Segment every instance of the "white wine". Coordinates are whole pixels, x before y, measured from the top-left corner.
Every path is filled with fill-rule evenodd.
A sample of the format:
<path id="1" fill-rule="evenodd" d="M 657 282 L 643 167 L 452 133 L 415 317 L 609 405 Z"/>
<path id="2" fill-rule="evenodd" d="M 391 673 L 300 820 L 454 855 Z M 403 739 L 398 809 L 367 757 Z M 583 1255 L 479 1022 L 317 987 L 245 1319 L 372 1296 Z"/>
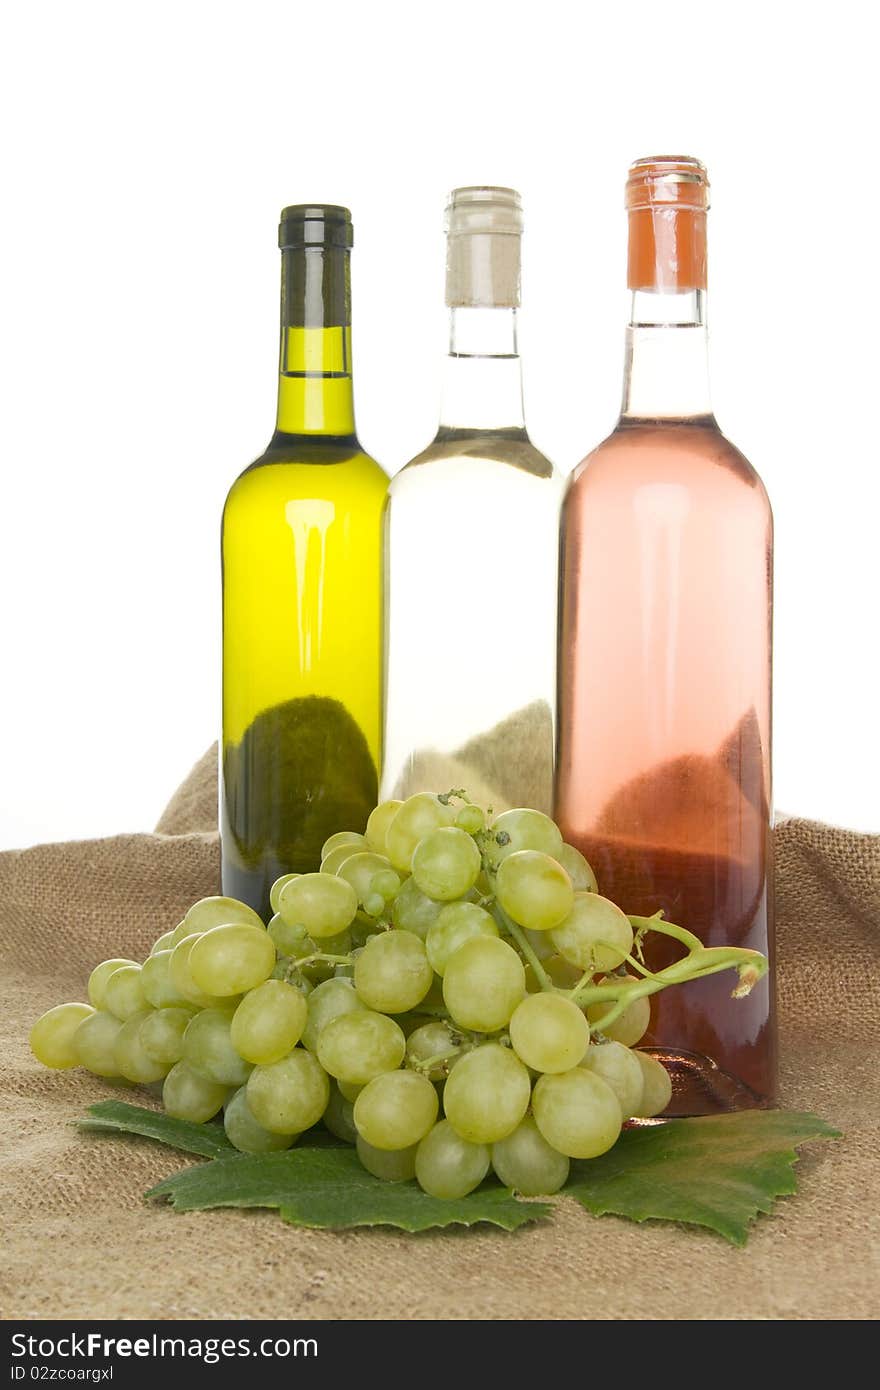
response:
<path id="1" fill-rule="evenodd" d="M 552 464 L 531 444 L 524 425 L 516 324 L 522 220 L 518 193 L 501 187 L 456 189 L 448 207 L 447 303 L 451 311 L 451 336 L 440 429 L 433 443 L 392 479 L 386 514 L 386 699 L 382 798 L 462 787 L 479 803 L 500 810 L 521 804 L 551 810 L 554 746 L 558 525 L 562 483 Z"/>
<path id="2" fill-rule="evenodd" d="M 249 903 L 268 920 L 270 886 L 282 873 L 318 870 L 322 842 L 341 826 L 361 831 L 375 802 L 380 742 L 381 591 L 381 518 L 388 478 L 360 448 L 355 433 L 352 393 L 349 258 L 352 236 L 350 215 L 345 208 L 300 206 L 282 212 L 279 240 L 282 250 L 282 323 L 277 426 L 267 451 L 238 478 L 227 499 L 223 522 L 223 738 L 221 799 L 223 892 Z"/>

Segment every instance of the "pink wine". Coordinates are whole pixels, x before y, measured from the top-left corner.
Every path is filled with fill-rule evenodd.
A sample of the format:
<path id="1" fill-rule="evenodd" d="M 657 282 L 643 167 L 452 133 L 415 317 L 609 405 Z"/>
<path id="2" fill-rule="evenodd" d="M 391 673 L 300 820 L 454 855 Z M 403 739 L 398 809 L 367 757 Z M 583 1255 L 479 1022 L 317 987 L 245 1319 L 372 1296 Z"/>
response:
<path id="1" fill-rule="evenodd" d="M 735 944 L 773 955 L 770 724 L 771 716 L 772 517 L 765 489 L 751 465 L 721 434 L 709 404 L 705 318 L 707 177 L 694 159 L 641 160 L 631 168 L 626 194 L 630 225 L 629 282 L 633 297 L 622 416 L 613 434 L 574 470 L 563 508 L 557 820 L 566 838 L 589 857 L 604 893 L 635 915 L 657 911 L 697 934 L 706 945 Z M 654 995 L 650 1031 L 644 1040 L 674 1075 L 671 1114 L 700 1114 L 767 1104 L 774 1098 L 776 1062 L 772 969 L 746 999 L 731 999 L 736 977 L 723 973 Z M 646 965 L 660 969 L 681 953 L 673 941 L 649 937 Z"/>

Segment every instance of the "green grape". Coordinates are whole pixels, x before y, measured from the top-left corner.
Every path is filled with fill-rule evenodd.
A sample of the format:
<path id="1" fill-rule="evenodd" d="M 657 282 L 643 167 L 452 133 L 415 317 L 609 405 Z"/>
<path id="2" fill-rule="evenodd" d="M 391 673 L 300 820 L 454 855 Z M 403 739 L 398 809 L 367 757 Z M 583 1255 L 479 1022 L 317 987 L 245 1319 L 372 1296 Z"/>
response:
<path id="1" fill-rule="evenodd" d="M 316 941 L 337 935 L 349 927 L 357 912 L 358 898 L 352 885 L 343 878 L 321 873 L 308 873 L 299 876 L 287 884 L 279 894 L 279 911 L 285 922 L 293 926 L 303 926 L 308 934 Z"/>
<path id="2" fill-rule="evenodd" d="M 367 915 L 375 919 L 380 917 L 385 909 L 385 898 L 380 894 L 372 891 L 367 894 L 364 900 L 364 910 Z"/>
<path id="3" fill-rule="evenodd" d="M 443 981 L 443 997 L 445 1005 L 454 1020 L 460 1027 L 483 1032 L 497 1031 L 508 1023 L 513 1012 L 525 995 L 525 974 L 522 962 L 516 951 L 504 941 L 489 937 L 476 937 L 464 943 L 447 961 Z"/>
<path id="4" fill-rule="evenodd" d="M 357 903 L 362 904 L 371 891 L 372 880 L 376 873 L 390 868 L 389 860 L 385 857 L 368 851 L 360 851 L 347 858 L 337 871 L 337 879 L 351 887 L 354 891 Z"/>
<path id="5" fill-rule="evenodd" d="M 390 1151 L 377 1149 L 368 1144 L 359 1134 L 356 1141 L 358 1156 L 363 1167 L 374 1176 L 382 1180 L 392 1182 L 410 1181 L 415 1177 L 416 1145 L 400 1151 Z"/>
<path id="6" fill-rule="evenodd" d="M 145 1050 L 141 1035 L 142 1026 L 153 1011 L 148 1009 L 134 1015 L 122 1024 L 114 1045 L 114 1056 L 117 1074 L 135 1083 L 145 1084 L 162 1080 L 168 1072 L 170 1064 L 158 1061 Z"/>
<path id="7" fill-rule="evenodd" d="M 406 1066 L 426 1076 L 432 1081 L 440 1081 L 445 1079 L 452 1067 L 463 1054 L 461 1037 L 445 1020 L 432 1020 L 416 1027 L 408 1036 L 406 1046 Z M 429 1061 L 431 1066 L 424 1067 Z"/>
<path id="8" fill-rule="evenodd" d="M 480 873 L 482 864 L 480 852 L 472 837 L 464 831 L 453 826 L 445 826 L 432 831 L 420 840 L 412 854 L 412 876 L 420 890 L 432 899 L 448 902 L 461 898 L 471 891 Z"/>
<path id="9" fill-rule="evenodd" d="M 393 799 L 380 803 L 371 813 L 367 822 L 365 836 L 367 848 L 381 855 L 387 855 L 386 837 L 389 825 L 402 805 L 402 801 Z"/>
<path id="10" fill-rule="evenodd" d="M 366 845 L 365 836 L 361 833 L 349 831 L 341 831 L 333 834 L 324 842 L 321 852 L 322 862 L 332 853 L 341 848 L 351 849 L 352 851 L 364 849 Z"/>
<path id="11" fill-rule="evenodd" d="M 289 883 L 295 880 L 299 875 L 296 873 L 288 873 L 277 878 L 272 885 L 270 891 L 270 906 L 273 915 L 278 915 L 280 911 L 280 895 L 284 887 Z"/>
<path id="12" fill-rule="evenodd" d="M 470 835 L 477 835 L 484 830 L 486 821 L 485 814 L 478 806 L 467 804 L 456 813 L 455 825 Z"/>
<path id="13" fill-rule="evenodd" d="M 156 1061 L 171 1066 L 183 1058 L 183 1040 L 185 1032 L 193 1016 L 192 1010 L 184 1007 L 166 1007 L 154 1011 L 141 1023 L 140 1038 L 144 1051 Z"/>
<path id="14" fill-rule="evenodd" d="M 647 1030 L 650 1022 L 650 1000 L 646 995 L 633 1000 L 613 1022 L 602 1027 L 601 1031 L 604 1037 L 630 1047 L 639 1042 Z M 614 1000 L 607 1000 L 588 1005 L 587 1016 L 594 1030 L 614 1006 Z M 626 979 L 635 981 L 636 977 L 627 975 Z M 612 977 L 616 984 L 619 977 Z"/>
<path id="15" fill-rule="evenodd" d="M 105 961 L 94 968 L 89 978 L 88 985 L 88 994 L 89 1000 L 93 1007 L 100 1010 L 105 1008 L 105 991 L 110 975 L 123 966 L 137 966 L 137 962 L 123 958 L 114 958 Z"/>
<path id="16" fill-rule="evenodd" d="M 427 954 L 433 970 L 442 977 L 449 959 L 465 942 L 478 937 L 499 937 L 497 925 L 491 915 L 477 904 L 468 902 L 449 903 L 443 908 L 435 922 L 429 927 L 426 939 Z"/>
<path id="17" fill-rule="evenodd" d="M 342 864 L 355 853 L 363 851 L 366 846 L 349 843 L 335 847 L 322 861 L 320 870 L 322 874 L 335 876 Z"/>
<path id="18" fill-rule="evenodd" d="M 123 1022 L 144 1010 L 147 1005 L 141 982 L 142 967 L 138 965 L 127 965 L 119 967 L 108 976 L 103 991 L 103 1008 L 112 1013 Z"/>
<path id="19" fill-rule="evenodd" d="M 376 1076 L 397 1069 L 402 1063 L 405 1053 L 405 1037 L 397 1023 L 386 1015 L 359 1008 L 332 1019 L 323 1027 L 318 1038 L 317 1051 L 318 1058 L 323 1068 L 338 1080 L 364 1085 Z"/>
<path id="20" fill-rule="evenodd" d="M 384 1013 L 403 1013 L 412 1009 L 424 999 L 433 981 L 433 972 L 427 956 L 424 943 L 412 932 L 393 930 L 371 937 L 355 963 L 354 983 L 358 996 L 368 1008 Z"/>
<path id="21" fill-rule="evenodd" d="M 233 1014 L 230 1029 L 230 1040 L 239 1056 L 249 1063 L 265 1065 L 281 1059 L 300 1041 L 308 1016 L 308 1004 L 305 996 L 293 986 L 280 980 L 270 979 L 247 993 Z"/>
<path id="22" fill-rule="evenodd" d="M 437 797 L 428 793 L 418 793 L 405 800 L 389 823 L 386 832 L 386 852 L 394 868 L 401 873 L 411 871 L 413 854 L 420 840 L 439 827 L 451 824 L 455 816 L 454 808 L 440 802 Z"/>
<path id="23" fill-rule="evenodd" d="M 575 1003 L 559 994 L 547 992 L 529 995 L 518 1005 L 510 1020 L 509 1027 L 511 1043 L 517 1054 L 526 1065 L 538 1072 L 553 1073 L 568 1071 L 580 1062 L 589 1044 L 589 1025 L 583 1012 Z"/>
<path id="24" fill-rule="evenodd" d="M 588 969 L 604 972 L 614 971 L 632 950 L 633 932 L 628 918 L 616 904 L 594 892 L 577 892 L 574 896 L 572 909 L 563 922 L 553 929 L 551 938 L 558 951 L 571 963 L 584 971 Z"/>
<path id="25" fill-rule="evenodd" d="M 348 1101 L 353 1104 L 363 1087 L 361 1084 L 352 1083 L 341 1080 L 336 1080 L 335 1084 L 343 1097 Z"/>
<path id="26" fill-rule="evenodd" d="M 191 953 L 196 943 L 200 938 L 197 934 L 185 938 L 174 947 L 169 965 L 170 978 L 176 991 L 190 1004 L 200 1008 L 211 1007 L 219 1001 L 198 987 L 191 973 L 190 962 Z"/>
<path id="27" fill-rule="evenodd" d="M 246 1086 L 242 1085 L 225 1104 L 224 1113 L 224 1127 L 227 1138 L 237 1150 L 247 1153 L 261 1153 L 284 1150 L 292 1146 L 297 1135 L 272 1133 L 259 1124 L 253 1116 L 247 1103 Z"/>
<path id="28" fill-rule="evenodd" d="M 526 990 L 529 995 L 543 990 L 543 983 L 535 972 L 533 967 L 529 962 L 524 965 Z"/>
<path id="29" fill-rule="evenodd" d="M 567 872 L 576 893 L 581 892 L 598 893 L 598 883 L 593 869 L 582 853 L 573 846 L 567 843 L 562 846 L 561 851 L 554 856 Z"/>
<path id="30" fill-rule="evenodd" d="M 528 1070 L 511 1050 L 497 1043 L 486 1043 L 467 1053 L 454 1067 L 444 1087 L 444 1108 L 447 1119 L 461 1137 L 474 1143 L 489 1144 L 496 1142 L 512 1132 L 520 1122 L 528 1109 L 531 1087 Z"/>
<path id="31" fill-rule="evenodd" d="M 648 1053 L 638 1051 L 628 1054 L 636 1060 L 642 1074 L 643 1090 L 638 1106 L 630 1112 L 632 1116 L 642 1118 L 651 1118 L 663 1112 L 669 1104 L 672 1097 L 672 1082 L 668 1071 L 658 1059 Z"/>
<path id="32" fill-rule="evenodd" d="M 535 1121 L 542 1135 L 553 1148 L 569 1157 L 583 1159 L 595 1157 L 611 1148 L 619 1136 L 623 1119 L 617 1096 L 604 1079 L 586 1068 L 576 1067 L 569 1071 L 552 1075 L 541 1075 L 535 1085 L 532 1104 Z"/>
<path id="33" fill-rule="evenodd" d="M 330 1087 L 330 1097 L 323 1118 L 324 1125 L 333 1135 L 352 1145 L 356 1142 L 358 1135 L 353 1116 L 353 1103 L 343 1096 L 335 1080 Z"/>
<path id="34" fill-rule="evenodd" d="M 545 961 L 556 954 L 556 950 L 550 937 L 549 933 L 523 929 L 532 950 L 539 960 Z"/>
<path id="35" fill-rule="evenodd" d="M 162 1103 L 165 1110 L 170 1116 L 199 1123 L 203 1123 L 213 1118 L 220 1110 L 228 1094 L 228 1087 L 209 1080 L 195 1072 L 184 1060 L 172 1066 L 165 1079 L 162 1092 Z"/>
<path id="36" fill-rule="evenodd" d="M 267 931 L 277 950 L 282 955 L 296 959 L 300 959 L 314 952 L 314 944 L 302 924 L 290 925 L 279 914 L 275 914 L 270 920 Z"/>
<path id="37" fill-rule="evenodd" d="M 571 990 L 583 980 L 584 972 L 558 954 L 553 954 L 550 958 L 544 961 L 545 972 L 557 988 L 564 990 Z"/>
<path id="38" fill-rule="evenodd" d="M 511 1134 L 494 1144 L 492 1150 L 492 1166 L 497 1176 L 504 1185 L 526 1196 L 550 1195 L 560 1190 L 568 1179 L 570 1165 L 568 1157 L 557 1152 L 545 1139 L 531 1116 L 526 1116 Z"/>
<path id="39" fill-rule="evenodd" d="M 497 872 L 495 888 L 498 903 L 516 923 L 531 930 L 545 931 L 559 926 L 571 912 L 574 896 L 570 880 L 566 872 L 556 860 L 541 852 L 532 850 L 520 850 L 511 854 L 502 861 Z"/>
<path id="40" fill-rule="evenodd" d="M 221 896 L 211 896 L 202 899 L 191 906 L 186 913 L 183 920 L 174 931 L 174 945 L 192 934 L 201 934 L 217 926 L 233 923 L 242 923 L 263 927 L 263 921 L 256 912 L 246 904 L 233 898 Z"/>
<path id="41" fill-rule="evenodd" d="M 385 869 L 379 871 L 373 878 L 371 884 L 372 893 L 381 895 L 385 902 L 391 901 L 401 888 L 401 880 L 399 874 L 394 869 Z"/>
<path id="42" fill-rule="evenodd" d="M 80 1022 L 76 1028 L 73 1037 L 73 1050 L 78 1064 L 85 1067 L 94 1074 L 103 1077 L 116 1077 L 118 1073 L 114 1051 L 116 1039 L 123 1024 L 107 1011 L 95 1011 Z"/>
<path id="43" fill-rule="evenodd" d="M 618 1100 L 624 1119 L 638 1114 L 642 1102 L 644 1087 L 642 1072 L 637 1055 L 618 1042 L 609 1041 L 590 1045 L 579 1064 L 603 1078 L 614 1092 Z"/>
<path id="44" fill-rule="evenodd" d="M 155 952 L 148 957 L 141 969 L 140 981 L 143 994 L 147 1002 L 155 1009 L 181 1005 L 187 1002 L 177 989 L 170 974 L 171 950 L 164 949 Z"/>
<path id="45" fill-rule="evenodd" d="M 68 1069 L 79 1065 L 79 1060 L 75 1044 L 75 1036 L 82 1022 L 94 1015 L 95 1011 L 91 1005 L 83 1003 L 66 1003 L 54 1007 L 42 1015 L 31 1028 L 29 1039 L 31 1051 L 38 1062 L 51 1069 Z"/>
<path id="46" fill-rule="evenodd" d="M 265 929 L 238 923 L 215 927 L 197 938 L 189 959 L 189 967 L 197 987 L 218 997 L 238 995 L 255 987 L 271 976 L 276 960 L 275 946 Z"/>
<path id="47" fill-rule="evenodd" d="M 314 988 L 314 983 L 303 975 L 299 970 L 297 961 L 286 957 L 279 957 L 270 978 L 281 980 L 295 988 L 307 998 Z"/>
<path id="48" fill-rule="evenodd" d="M 407 878 L 394 899 L 391 911 L 391 919 L 394 927 L 415 933 L 424 941 L 431 926 L 438 918 L 445 906 L 440 902 L 436 902 L 423 894 L 412 878 Z"/>
<path id="49" fill-rule="evenodd" d="M 358 1133 L 374 1148 L 393 1151 L 405 1149 L 418 1143 L 435 1124 L 439 1107 L 437 1093 L 431 1081 L 411 1070 L 397 1070 L 378 1076 L 365 1085 L 354 1103 L 353 1116 Z"/>
<path id="50" fill-rule="evenodd" d="M 154 943 L 149 954 L 154 955 L 161 951 L 173 949 L 173 943 L 174 930 L 172 929 L 162 934 Z"/>
<path id="51" fill-rule="evenodd" d="M 250 1110 L 258 1123 L 273 1133 L 298 1134 L 316 1124 L 326 1109 L 330 1093 L 330 1085 L 326 1072 L 311 1053 L 298 1046 L 286 1057 L 268 1066 L 256 1066 L 247 1083 L 247 1099 Z"/>
<path id="52" fill-rule="evenodd" d="M 352 935 L 351 930 L 345 930 L 335 935 L 321 939 L 317 946 L 318 952 L 329 955 L 349 955 L 352 945 Z"/>
<path id="53" fill-rule="evenodd" d="M 364 1006 L 358 997 L 352 983 L 348 980 L 335 977 L 316 986 L 307 999 L 307 1019 L 303 1029 L 301 1041 L 305 1047 L 313 1053 L 317 1052 L 318 1042 L 323 1028 L 334 1019 L 344 1014 L 363 1010 Z"/>
<path id="54" fill-rule="evenodd" d="M 525 808 L 516 808 L 504 812 L 495 819 L 490 829 L 489 855 L 495 866 L 515 852 L 527 850 L 538 852 L 557 860 L 563 846 L 563 837 L 555 823 L 546 815 L 536 810 Z"/>
<path id="55" fill-rule="evenodd" d="M 232 1010 L 222 1008 L 211 1008 L 199 1012 L 193 1017 L 186 1030 L 183 1043 L 183 1059 L 194 1071 L 210 1080 L 229 1086 L 241 1086 L 247 1081 L 253 1066 L 238 1054 L 231 1039 Z"/>
<path id="56" fill-rule="evenodd" d="M 491 1154 L 487 1144 L 469 1142 L 460 1136 L 448 1121 L 444 1120 L 435 1125 L 418 1146 L 415 1159 L 415 1176 L 422 1189 L 431 1196 L 442 1199 L 458 1199 L 473 1191 L 484 1179 L 489 1169 Z"/>

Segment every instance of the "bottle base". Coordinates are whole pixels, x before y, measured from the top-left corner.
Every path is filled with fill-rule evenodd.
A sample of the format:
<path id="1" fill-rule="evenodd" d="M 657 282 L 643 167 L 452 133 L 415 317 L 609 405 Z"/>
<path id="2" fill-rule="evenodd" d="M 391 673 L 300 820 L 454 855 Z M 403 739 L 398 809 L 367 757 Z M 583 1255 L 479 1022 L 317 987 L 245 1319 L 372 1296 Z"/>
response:
<path id="1" fill-rule="evenodd" d="M 775 1099 L 771 1096 L 761 1096 L 736 1077 L 720 1068 L 712 1059 L 694 1052 L 652 1046 L 641 1049 L 661 1062 L 670 1074 L 672 1085 L 672 1098 L 668 1107 L 653 1123 L 670 1118 L 707 1116 L 772 1106 Z"/>

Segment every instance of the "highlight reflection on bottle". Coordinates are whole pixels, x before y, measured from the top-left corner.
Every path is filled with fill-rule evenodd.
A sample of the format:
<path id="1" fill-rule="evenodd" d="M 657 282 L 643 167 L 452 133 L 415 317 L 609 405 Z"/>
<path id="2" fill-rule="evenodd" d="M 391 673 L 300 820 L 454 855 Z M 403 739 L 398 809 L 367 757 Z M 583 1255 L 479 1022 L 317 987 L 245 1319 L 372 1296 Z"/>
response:
<path id="1" fill-rule="evenodd" d="M 627 192 L 632 319 L 628 332 L 623 410 L 614 433 L 574 471 L 563 508 L 560 664 L 560 735 L 556 816 L 564 835 L 592 861 L 602 891 L 633 913 L 649 914 L 659 909 L 711 945 L 730 943 L 773 953 L 773 930 L 770 755 L 771 700 L 772 520 L 766 493 L 752 466 L 721 434 L 710 407 L 705 326 L 707 177 L 703 166 L 689 157 L 640 160 L 630 170 Z M 671 1068 L 675 1091 L 669 1114 L 707 1113 L 767 1103 L 775 1092 L 775 1026 L 772 973 L 746 999 L 732 1000 L 732 979 L 720 974 L 654 995 L 651 1028 L 645 1040 Z M 647 966 L 659 969 L 677 955 L 673 944 L 658 938 L 647 951 Z"/>

